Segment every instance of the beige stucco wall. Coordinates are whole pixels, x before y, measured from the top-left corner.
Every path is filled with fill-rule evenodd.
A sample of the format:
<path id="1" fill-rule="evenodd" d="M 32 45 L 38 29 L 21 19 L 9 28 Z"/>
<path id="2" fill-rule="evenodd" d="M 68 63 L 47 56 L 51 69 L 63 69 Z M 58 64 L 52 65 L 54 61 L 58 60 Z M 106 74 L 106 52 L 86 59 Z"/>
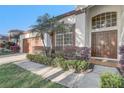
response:
<path id="1" fill-rule="evenodd" d="M 124 45 L 124 6 L 121 6 L 121 11 L 120 15 L 121 13 L 120 18 L 121 19 L 120 22 L 121 22 L 120 27 L 121 27 L 120 30 L 120 39 L 119 37 L 120 41 L 119 45 Z"/>
<path id="2" fill-rule="evenodd" d="M 84 47 L 85 45 L 85 28 L 86 24 L 85 21 L 86 17 L 85 19 L 85 13 L 80 14 L 76 15 L 76 20 L 75 33 L 75 45 L 79 47 Z"/>
<path id="3" fill-rule="evenodd" d="M 75 17 L 75 15 L 73 15 L 65 17 L 58 21 L 63 22 L 64 20 L 65 23 L 70 24 L 74 24 L 76 20 Z"/>

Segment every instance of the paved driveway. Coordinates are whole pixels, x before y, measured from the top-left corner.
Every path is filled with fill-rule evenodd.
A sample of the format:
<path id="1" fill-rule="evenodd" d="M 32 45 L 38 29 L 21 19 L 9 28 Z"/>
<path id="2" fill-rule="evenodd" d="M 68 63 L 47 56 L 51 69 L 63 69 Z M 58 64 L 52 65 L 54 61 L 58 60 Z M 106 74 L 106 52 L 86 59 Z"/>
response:
<path id="1" fill-rule="evenodd" d="M 20 53 L 22 54 L 13 54 L 4 56 L 0 56 L 0 65 L 13 62 L 18 61 L 25 60 L 26 58 L 26 54 Z"/>

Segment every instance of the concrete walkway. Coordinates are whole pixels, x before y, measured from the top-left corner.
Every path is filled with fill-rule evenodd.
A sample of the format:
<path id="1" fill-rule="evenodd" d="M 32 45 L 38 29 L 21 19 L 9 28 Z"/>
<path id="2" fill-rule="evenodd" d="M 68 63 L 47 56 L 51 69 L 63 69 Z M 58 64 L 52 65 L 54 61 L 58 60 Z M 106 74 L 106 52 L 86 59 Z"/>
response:
<path id="1" fill-rule="evenodd" d="M 100 74 L 104 72 L 108 72 L 117 73 L 119 74 L 118 70 L 115 68 L 101 66 L 95 65 L 93 72 L 87 73 L 88 74 L 84 73 L 79 73 L 81 74 L 74 73 L 74 71 L 72 70 L 63 72 L 61 68 L 55 68 L 51 67 L 36 63 L 28 61 L 29 60 L 24 60 L 26 61 L 15 62 L 15 64 L 21 67 L 34 73 L 38 75 L 40 75 L 45 79 L 52 80 L 50 81 L 55 82 L 63 85 L 67 87 L 76 88 L 96 88 L 100 87 L 99 82 L 100 84 Z"/>
<path id="2" fill-rule="evenodd" d="M 18 61 L 25 60 L 26 58 L 26 54 L 21 53 L 23 54 L 21 54 L 17 53 L 19 54 L 14 54 L 8 55 L 0 56 L 0 65 L 13 62 Z"/>

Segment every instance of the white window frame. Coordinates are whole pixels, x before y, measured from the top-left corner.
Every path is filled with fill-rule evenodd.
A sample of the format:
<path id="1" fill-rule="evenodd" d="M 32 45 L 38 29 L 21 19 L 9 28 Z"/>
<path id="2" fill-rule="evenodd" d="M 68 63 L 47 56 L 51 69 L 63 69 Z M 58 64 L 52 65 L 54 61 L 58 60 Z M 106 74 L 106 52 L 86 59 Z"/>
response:
<path id="1" fill-rule="evenodd" d="M 97 29 L 106 28 L 110 27 L 117 26 L 117 12 L 107 12 L 105 13 L 100 14 L 93 17 L 92 18 L 92 29 L 95 29 L 93 30 Z M 107 13 L 110 13 L 108 16 L 110 16 L 110 18 L 108 20 L 110 20 L 110 24 L 109 25 L 111 26 L 107 26 L 107 18 Z M 103 14 L 105 15 L 102 17 L 105 17 L 105 20 L 102 20 L 101 18 Z M 101 23 L 102 23 L 102 21 L 106 21 L 105 22 L 103 27 Z M 114 14 L 115 13 L 116 18 L 115 16 L 115 18 L 111 16 Z M 96 25 L 93 25 L 93 18 L 95 20 L 94 23 Z M 101 22 L 99 24 L 96 22 Z M 99 20 L 96 19 L 99 17 Z M 98 28 L 97 25 L 100 25 Z M 115 20 L 114 22 L 112 21 Z M 113 25 L 114 24 L 116 25 Z"/>
<path id="2" fill-rule="evenodd" d="M 55 39 L 56 42 L 55 43 L 56 46 L 59 47 L 69 46 L 73 45 L 73 42 L 72 38 L 73 39 L 73 32 L 72 31 L 70 32 L 57 33 L 55 35 L 56 38 Z M 72 40 L 72 42 L 72 43 L 68 44 L 65 44 L 65 35 L 67 34 L 71 34 L 72 36 L 71 40 Z M 61 39 L 63 39 L 62 44 L 62 45 L 57 44 L 58 40 L 57 42 L 57 35 L 60 36 L 58 35 L 62 35 L 63 38 Z"/>

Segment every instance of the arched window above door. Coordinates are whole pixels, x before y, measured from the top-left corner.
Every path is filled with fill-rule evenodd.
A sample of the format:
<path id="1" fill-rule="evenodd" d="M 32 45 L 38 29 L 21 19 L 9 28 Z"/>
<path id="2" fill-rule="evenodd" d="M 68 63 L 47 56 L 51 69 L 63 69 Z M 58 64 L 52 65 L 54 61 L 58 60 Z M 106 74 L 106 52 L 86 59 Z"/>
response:
<path id="1" fill-rule="evenodd" d="M 96 29 L 108 27 L 116 26 L 117 24 L 117 12 L 107 12 L 105 13 L 104 13 L 97 15 L 93 17 L 92 18 L 92 29 Z"/>

